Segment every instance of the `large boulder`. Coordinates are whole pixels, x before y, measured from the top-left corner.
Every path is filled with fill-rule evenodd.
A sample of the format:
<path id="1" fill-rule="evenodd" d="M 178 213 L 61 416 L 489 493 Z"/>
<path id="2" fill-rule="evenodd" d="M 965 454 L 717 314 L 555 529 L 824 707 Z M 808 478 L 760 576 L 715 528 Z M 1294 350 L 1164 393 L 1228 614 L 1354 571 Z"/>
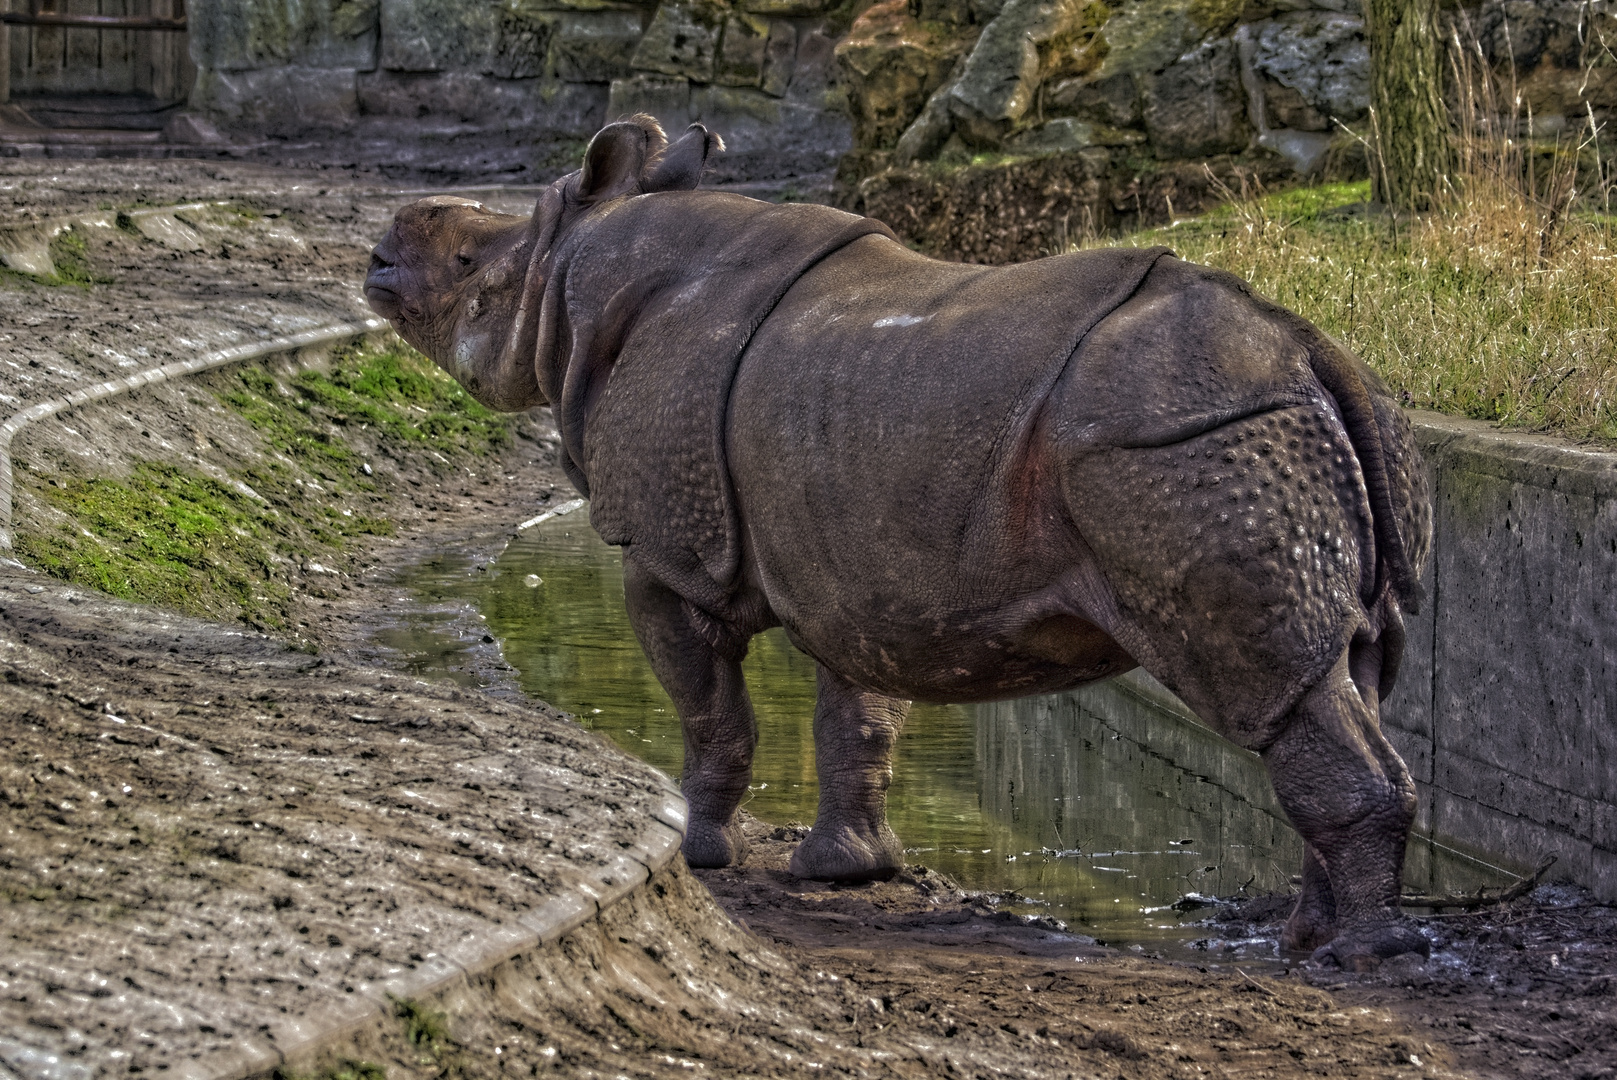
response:
<path id="1" fill-rule="evenodd" d="M 935 90 L 942 84 L 969 40 L 968 36 L 948 32 L 941 25 L 924 23 L 911 12 L 909 0 L 885 0 L 866 10 L 854 23 L 845 39 L 836 45 L 835 54 L 844 77 L 856 144 L 862 147 L 892 147 Z"/>
<path id="2" fill-rule="evenodd" d="M 1147 75 L 1162 71 L 1207 39 L 1228 34 L 1237 23 L 1245 0 L 1135 0 L 1122 5 L 1106 22 L 1099 35 L 1104 45 L 1104 58 L 1094 77 L 1105 79 L 1121 74 Z"/>
<path id="3" fill-rule="evenodd" d="M 1082 10 L 1088 6 L 1083 0 L 1008 0 L 1000 13 L 984 29 L 967 60 L 964 71 L 949 93 L 969 113 L 990 121 L 1018 121 L 1030 108 L 1041 77 L 1040 45 L 1049 48 L 1058 37 L 1075 32 Z"/>
<path id="4" fill-rule="evenodd" d="M 1531 112 L 1537 133 L 1549 135 L 1568 127 L 1586 126 L 1590 109 L 1598 122 L 1609 125 L 1617 116 L 1617 59 L 1610 50 L 1617 45 L 1617 9 L 1608 3 L 1588 3 L 1578 0 L 1486 0 L 1474 15 L 1473 27 L 1487 60 L 1501 78 L 1508 78 L 1521 96 L 1521 112 Z"/>
<path id="5" fill-rule="evenodd" d="M 376 66 L 379 26 L 378 0 L 217 0 L 195 6 L 189 16 L 189 47 L 192 58 L 202 68 L 226 71 L 245 71 L 290 65 L 307 68 L 369 70 Z"/>
<path id="6" fill-rule="evenodd" d="M 487 66 L 498 29 L 498 11 L 493 5 L 484 3 L 465 3 L 460 0 L 380 0 L 381 39 L 380 64 L 385 70 L 422 73 L 461 69 L 481 70 Z"/>
<path id="7" fill-rule="evenodd" d="M 713 81 L 715 65 L 723 25 L 722 16 L 708 8 L 680 3 L 662 3 L 634 53 L 632 64 L 635 69 L 706 83 Z"/>
<path id="8" fill-rule="evenodd" d="M 642 22 L 640 12 L 630 11 L 569 12 L 557 14 L 550 50 L 550 73 L 565 82 L 604 83 L 630 74 L 632 60 L 641 38 Z"/>
<path id="9" fill-rule="evenodd" d="M 249 128 L 272 136 L 296 138 L 315 132 L 341 132 L 350 129 L 358 119 L 357 72 L 353 69 L 325 69 L 284 66 L 245 71 L 200 70 L 193 96 L 229 125 Z"/>
<path id="10" fill-rule="evenodd" d="M 1143 117 L 1153 150 L 1161 158 L 1194 158 L 1245 150 L 1254 134 L 1247 120 L 1247 102 L 1240 75 L 1236 45 L 1232 39 L 1224 38 L 1204 43 L 1146 81 L 1143 96 Z"/>
<path id="11" fill-rule="evenodd" d="M 1253 33 L 1253 68 L 1273 84 L 1266 96 L 1272 119 L 1287 127 L 1321 131 L 1329 129 L 1333 120 L 1352 123 L 1365 117 L 1370 103 L 1369 56 L 1361 17 L 1326 11 L 1298 11 L 1258 24 Z"/>

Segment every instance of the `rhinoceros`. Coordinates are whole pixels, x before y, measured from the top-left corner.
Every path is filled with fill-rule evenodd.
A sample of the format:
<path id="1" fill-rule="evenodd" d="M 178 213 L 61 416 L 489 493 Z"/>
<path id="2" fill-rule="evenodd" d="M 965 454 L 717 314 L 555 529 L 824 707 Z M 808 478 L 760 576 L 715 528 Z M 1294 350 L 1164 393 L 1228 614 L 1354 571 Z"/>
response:
<path id="1" fill-rule="evenodd" d="M 1283 931 L 1283 946 L 1355 968 L 1428 945 L 1399 907 L 1403 856 L 1417 798 L 1407 769 L 1380 729 L 1379 709 L 1395 679 L 1430 540 L 1431 504 L 1409 426 L 1382 382 L 1332 338 L 1229 275 L 1181 261 L 1162 248 L 1085 251 L 1001 268 L 944 263 L 906 249 L 881 223 L 817 205 L 779 205 L 696 187 L 721 140 L 698 124 L 670 145 L 656 121 L 640 115 L 601 129 L 578 170 L 545 187 L 530 218 L 495 213 L 470 200 L 437 195 L 405 206 L 373 255 L 365 290 L 371 306 L 478 400 L 499 411 L 552 406 L 569 478 L 589 500 L 592 525 L 622 550 L 627 610 L 642 648 L 681 716 L 689 823 L 682 851 L 692 867 L 733 865 L 747 853 L 737 816 L 758 734 L 740 667 L 751 636 L 777 625 L 818 664 L 813 736 L 821 796 L 815 823 L 790 860 L 795 875 L 846 882 L 882 878 L 902 867 L 902 847 L 884 816 L 894 745 L 911 701 L 967 702 L 1062 690 L 1143 667 L 1225 737 L 1263 757 L 1281 805 L 1306 843 L 1300 898 Z"/>

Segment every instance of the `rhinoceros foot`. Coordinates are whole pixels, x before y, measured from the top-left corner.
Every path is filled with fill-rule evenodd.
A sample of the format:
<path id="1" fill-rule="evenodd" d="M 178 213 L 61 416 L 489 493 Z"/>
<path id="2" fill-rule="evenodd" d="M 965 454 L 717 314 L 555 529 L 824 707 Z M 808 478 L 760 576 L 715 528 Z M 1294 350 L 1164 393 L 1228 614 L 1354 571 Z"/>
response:
<path id="1" fill-rule="evenodd" d="M 744 863 L 748 852 L 748 845 L 739 823 L 733 819 L 724 825 L 692 815 L 681 850 L 688 865 L 693 868 L 714 869 Z"/>
<path id="2" fill-rule="evenodd" d="M 1286 952 L 1314 952 L 1327 946 L 1336 938 L 1336 920 L 1333 912 L 1328 913 L 1313 906 L 1305 908 L 1301 902 L 1288 919 L 1281 931 L 1280 946 Z"/>
<path id="3" fill-rule="evenodd" d="M 1377 924 L 1366 924 L 1352 927 L 1313 953 L 1312 959 L 1317 963 L 1336 966 L 1351 972 L 1368 972 L 1376 970 L 1384 960 L 1410 952 L 1429 958 L 1431 946 L 1412 921 L 1399 919 Z"/>
<path id="4" fill-rule="evenodd" d="M 1338 918 L 1335 900 L 1324 865 L 1315 849 L 1310 845 L 1305 848 L 1301 892 L 1296 905 L 1281 932 L 1280 944 L 1283 951 L 1312 953 L 1337 937 Z"/>
<path id="5" fill-rule="evenodd" d="M 903 848 L 895 833 L 884 820 L 874 827 L 819 822 L 794 851 L 788 871 L 799 878 L 848 883 L 891 879 L 903 865 Z"/>

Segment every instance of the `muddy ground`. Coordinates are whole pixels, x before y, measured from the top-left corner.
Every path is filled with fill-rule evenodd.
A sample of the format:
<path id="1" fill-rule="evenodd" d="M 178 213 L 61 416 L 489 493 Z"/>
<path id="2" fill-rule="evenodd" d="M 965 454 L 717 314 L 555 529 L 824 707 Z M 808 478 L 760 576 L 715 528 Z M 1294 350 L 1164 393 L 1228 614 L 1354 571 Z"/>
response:
<path id="1" fill-rule="evenodd" d="M 1566 889 L 1544 889 L 1506 909 L 1426 920 L 1435 955 L 1426 965 L 1401 960 L 1365 977 L 1296 966 L 1276 977 L 1219 963 L 1217 941 L 1275 932 L 1285 901 L 1253 902 L 1210 912 L 1208 964 L 1173 965 L 1102 949 L 1049 925 L 1029 924 L 919 868 L 889 883 L 840 890 L 798 881 L 784 872 L 792 833 L 752 822 L 753 856 L 742 869 L 674 873 L 608 932 L 599 928 L 458 1002 L 441 1026 L 354 1046 L 353 1053 L 400 1076 L 556 1071 L 564 1075 L 802 1075 L 810 1066 L 851 1075 L 1595 1077 L 1617 1076 L 1617 914 Z M 196 218 L 203 247 L 184 251 L 123 229 L 87 237 L 83 287 L 0 279 L 0 399 L 14 409 L 77 383 L 267 332 L 362 313 L 357 289 L 369 248 L 402 196 L 348 176 L 193 162 L 45 163 L 0 163 L 0 213 L 5 225 L 99 208 L 217 200 L 251 212 Z M 568 489 L 555 466 L 554 443 L 543 413 L 524 419 L 509 446 L 492 457 L 447 468 L 424 453 L 391 460 L 366 505 L 396 523 L 392 534 L 351 537 L 338 565 L 291 572 L 285 639 L 305 654 L 374 667 L 396 661 L 372 636 L 414 601 L 392 584 L 399 569 L 448 549 L 492 559 L 520 521 Z M 22 493 L 18 529 L 55 527 L 52 511 L 33 495 L 46 476 L 128 472 L 134 461 L 156 458 L 223 475 L 254 451 L 254 436 L 204 395 L 177 384 L 114 400 L 18 438 Z M 151 635 L 148 665 L 114 603 L 51 604 L 58 590 L 28 591 L 26 575 L 14 581 L 1 634 L 45 665 L 72 669 L 107 631 L 132 653 L 128 664 L 97 662 L 96 693 L 131 711 L 160 713 L 188 691 L 161 683 L 169 643 Z M 60 829 L 49 801 L 19 793 L 3 806 L 6 832 Z M 221 730 L 248 739 L 262 711 L 245 699 L 213 716 Z M 488 682 L 503 684 L 496 642 L 478 653 Z M 57 628 L 22 639 L 29 623 Z"/>

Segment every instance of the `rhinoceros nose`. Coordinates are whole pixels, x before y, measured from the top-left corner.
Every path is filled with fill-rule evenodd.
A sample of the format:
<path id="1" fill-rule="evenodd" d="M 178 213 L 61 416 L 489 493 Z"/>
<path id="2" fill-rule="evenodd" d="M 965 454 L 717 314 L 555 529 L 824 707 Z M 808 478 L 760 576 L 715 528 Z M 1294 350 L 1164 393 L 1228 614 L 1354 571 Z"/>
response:
<path id="1" fill-rule="evenodd" d="M 398 318 L 404 305 L 396 289 L 398 274 L 396 266 L 377 253 L 373 252 L 364 288 L 367 301 L 375 312 L 390 321 Z"/>

